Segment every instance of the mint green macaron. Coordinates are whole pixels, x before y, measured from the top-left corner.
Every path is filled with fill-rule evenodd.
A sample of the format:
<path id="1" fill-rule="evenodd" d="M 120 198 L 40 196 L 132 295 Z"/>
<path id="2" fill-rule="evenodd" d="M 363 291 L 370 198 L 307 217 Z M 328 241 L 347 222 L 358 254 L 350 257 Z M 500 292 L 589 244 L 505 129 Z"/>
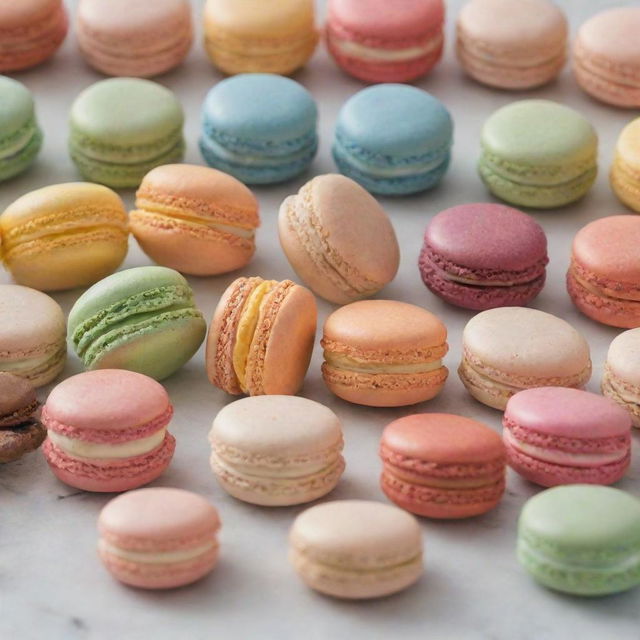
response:
<path id="1" fill-rule="evenodd" d="M 185 145 L 183 135 L 184 116 L 182 107 L 173 93 L 158 83 L 138 78 L 112 78 L 95 83 L 83 91 L 73 103 L 70 118 L 70 154 L 79 171 L 86 180 L 103 184 L 114 188 L 137 187 L 146 173 L 157 166 L 181 161 L 184 155 Z"/>
<path id="2" fill-rule="evenodd" d="M 517 551 L 519 562 L 540 583 L 552 589 L 576 595 L 593 596 L 611 594 L 627 590 L 640 584 L 640 499 L 615 488 L 595 485 L 565 485 L 546 490 L 528 500 L 520 514 Z"/>
<path id="3" fill-rule="evenodd" d="M 26 170 L 33 162 L 41 148 L 43 136 L 36 120 L 33 97 L 29 90 L 21 83 L 6 76 L 0 76 L 0 182 L 5 181 L 18 175 Z"/>
<path id="4" fill-rule="evenodd" d="M 68 317 L 68 341 L 70 346 L 83 361 L 86 369 L 125 369 L 145 374 L 158 380 L 164 379 L 180 368 L 195 354 L 205 337 L 206 325 L 201 312 L 196 308 L 192 290 L 184 277 L 176 271 L 164 267 L 150 266 L 133 268 L 113 274 L 93 285 L 75 303 Z"/>
<path id="5" fill-rule="evenodd" d="M 548 100 L 523 100 L 508 104 L 495 112 L 486 122 L 482 130 L 481 140 L 482 152 L 478 167 L 480 175 L 489 190 L 497 197 L 513 205 L 537 208 L 555 208 L 574 202 L 585 195 L 594 183 L 597 172 L 597 136 L 593 127 L 580 113 L 566 106 Z"/>

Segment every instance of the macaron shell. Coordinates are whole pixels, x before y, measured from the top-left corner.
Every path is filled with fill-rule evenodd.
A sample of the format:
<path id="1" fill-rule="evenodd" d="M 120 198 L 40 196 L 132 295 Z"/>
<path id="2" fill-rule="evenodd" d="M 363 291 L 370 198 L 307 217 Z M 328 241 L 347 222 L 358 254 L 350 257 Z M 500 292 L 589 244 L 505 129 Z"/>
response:
<path id="1" fill-rule="evenodd" d="M 38 409 L 38 403 L 36 393 L 32 384 L 24 378 L 0 371 L 0 429 L 17 425 L 28 419 Z"/>
<path id="2" fill-rule="evenodd" d="M 16 426 L 0 428 L 0 464 L 4 464 L 16 461 L 26 454 L 35 450 L 43 443 L 47 435 L 46 429 L 39 421 L 31 420 Z"/>

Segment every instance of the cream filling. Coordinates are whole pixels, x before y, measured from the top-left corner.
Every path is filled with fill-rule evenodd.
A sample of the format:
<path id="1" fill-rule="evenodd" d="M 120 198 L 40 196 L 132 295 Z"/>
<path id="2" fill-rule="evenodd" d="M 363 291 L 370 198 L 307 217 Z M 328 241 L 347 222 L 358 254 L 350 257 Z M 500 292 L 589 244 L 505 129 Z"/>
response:
<path id="1" fill-rule="evenodd" d="M 591 293 L 600 298 L 603 298 L 615 301 L 623 301 L 627 303 L 636 303 L 640 304 L 640 301 L 629 298 L 617 297 L 610 294 L 605 289 L 601 289 L 585 280 L 573 271 L 572 270 L 571 275 L 580 285 Z"/>
<path id="2" fill-rule="evenodd" d="M 347 56 L 367 60 L 385 62 L 398 62 L 412 60 L 436 51 L 442 45 L 443 37 L 441 33 L 422 45 L 393 50 L 371 47 L 354 42 L 340 39 L 334 40 L 334 44 L 340 52 Z"/>
<path id="3" fill-rule="evenodd" d="M 480 372 L 472 365 L 468 359 L 464 358 L 462 362 L 463 369 L 470 384 L 477 387 L 483 391 L 491 393 L 493 391 L 497 392 L 501 395 L 508 396 L 522 390 L 521 388 L 512 386 L 493 379 Z"/>
<path id="4" fill-rule="evenodd" d="M 180 563 L 189 561 L 197 558 L 202 555 L 217 548 L 218 544 L 215 539 L 207 543 L 191 549 L 173 551 L 155 552 L 146 552 L 125 550 L 110 544 L 101 538 L 99 545 L 101 551 L 114 555 L 127 561 L 140 563 L 165 564 Z"/>
<path id="5" fill-rule="evenodd" d="M 75 457 L 90 459 L 122 459 L 145 454 L 156 448 L 163 442 L 166 432 L 166 427 L 147 437 L 129 442 L 117 444 L 96 443 L 77 439 L 73 439 L 50 430 L 48 432 L 48 437 L 52 442 L 66 453 Z"/>
<path id="6" fill-rule="evenodd" d="M 512 281 L 491 281 L 475 280 L 454 275 L 447 272 L 444 272 L 446 280 L 467 285 L 491 287 L 509 287 L 520 284 Z M 528 284 L 526 283 L 519 283 L 521 284 Z"/>
<path id="7" fill-rule="evenodd" d="M 48 363 L 52 358 L 52 353 L 41 356 L 25 359 L 4 361 L 6 360 L 0 360 L 0 370 L 4 372 L 21 371 L 38 369 Z"/>
<path id="8" fill-rule="evenodd" d="M 253 239 L 255 235 L 255 231 L 252 229 L 247 229 L 240 227 L 218 223 L 204 223 L 200 221 L 199 224 L 204 224 L 208 227 L 214 229 L 230 234 L 235 235 L 247 239 Z"/>
<path id="9" fill-rule="evenodd" d="M 395 177 L 410 176 L 429 172 L 441 166 L 446 161 L 446 153 L 428 163 L 421 164 L 417 163 L 403 167 L 388 167 L 368 165 L 362 162 L 352 155 L 347 152 L 348 156 L 348 163 L 363 173 L 375 175 L 377 177 L 387 177 L 391 178 Z"/>
<path id="10" fill-rule="evenodd" d="M 541 461 L 577 467 L 593 467 L 616 462 L 622 460 L 627 454 L 627 449 L 620 449 L 613 452 L 606 452 L 595 454 L 578 453 L 563 451 L 555 449 L 545 449 L 517 439 L 509 429 L 505 429 L 503 435 L 504 439 L 518 450 L 528 455 Z"/>
<path id="11" fill-rule="evenodd" d="M 396 364 L 378 363 L 374 362 L 370 363 L 362 362 L 340 354 L 335 354 L 325 351 L 324 356 L 326 363 L 335 368 L 351 372 L 367 374 L 415 374 L 431 372 L 440 369 L 443 365 L 441 359 L 425 363 L 406 363 Z"/>

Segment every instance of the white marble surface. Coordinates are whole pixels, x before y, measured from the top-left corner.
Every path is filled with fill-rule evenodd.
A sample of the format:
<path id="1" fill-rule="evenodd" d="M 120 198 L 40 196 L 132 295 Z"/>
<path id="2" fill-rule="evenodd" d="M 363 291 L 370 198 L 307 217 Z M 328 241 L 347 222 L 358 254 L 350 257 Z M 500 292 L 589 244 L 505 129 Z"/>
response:
<path id="1" fill-rule="evenodd" d="M 523 502 L 537 490 L 511 473 L 502 506 L 484 517 L 462 522 L 421 521 L 426 549 L 426 574 L 414 588 L 388 599 L 364 603 L 338 602 L 305 589 L 287 564 L 287 531 L 299 508 L 267 509 L 241 503 L 225 495 L 209 472 L 207 433 L 215 413 L 232 398 L 207 384 L 202 351 L 181 371 L 165 382 L 176 408 L 172 430 L 179 442 L 172 466 L 155 485 L 175 486 L 202 493 L 219 508 L 223 521 L 221 563 L 209 578 L 183 589 L 158 594 L 130 589 L 112 580 L 95 557 L 95 518 L 110 496 L 79 492 L 60 483 L 51 475 L 39 451 L 0 469 L 0 638 L 14 640 L 186 638 L 291 639 L 404 638 L 531 640 L 610 638 L 629 640 L 640 638 L 639 590 L 601 600 L 564 597 L 536 586 L 518 566 L 514 554 L 516 520 Z M 601 142 L 601 171 L 595 188 L 582 202 L 559 211 L 533 213 L 549 235 L 551 264 L 548 285 L 533 306 L 566 318 L 587 336 L 592 348 L 594 375 L 589 388 L 597 391 L 607 346 L 618 331 L 594 324 L 574 310 L 563 286 L 572 235 L 591 219 L 625 211 L 608 189 L 607 171 L 617 133 L 634 114 L 597 104 L 581 93 L 567 70 L 555 85 L 529 93 L 513 94 L 484 89 L 463 77 L 452 55 L 452 23 L 461 2 L 450 1 L 446 58 L 433 74 L 417 85 L 439 96 L 452 111 L 456 126 L 454 156 L 450 172 L 439 189 L 415 197 L 383 201 L 397 229 L 402 249 L 401 273 L 381 296 L 421 304 L 443 317 L 449 327 L 451 351 L 446 360 L 452 373 L 442 395 L 429 403 L 409 408 L 372 410 L 347 404 L 328 394 L 320 377 L 321 350 L 317 347 L 302 394 L 331 406 L 345 423 L 347 471 L 331 498 L 385 499 L 378 488 L 377 438 L 385 424 L 398 417 L 420 411 L 454 412 L 477 418 L 500 430 L 500 414 L 469 399 L 455 373 L 460 349 L 461 330 L 472 313 L 447 306 L 423 287 L 416 266 L 422 232 L 430 217 L 443 208 L 488 197 L 475 171 L 480 127 L 490 112 L 511 100 L 533 96 L 554 99 L 578 108 L 595 123 Z M 72 35 L 52 62 L 17 76 L 34 91 L 46 137 L 44 149 L 33 171 L 0 187 L 0 210 L 23 193 L 48 184 L 78 179 L 66 152 L 67 112 L 77 92 L 101 77 L 82 64 Z M 263 218 L 255 261 L 241 273 L 281 279 L 295 276 L 278 248 L 275 217 L 281 200 L 313 175 L 335 170 L 328 151 L 338 107 L 363 85 L 342 75 L 321 49 L 306 69 L 296 76 L 319 100 L 322 132 L 320 152 L 309 175 L 282 186 L 256 189 Z M 199 38 L 185 66 L 159 79 L 178 93 L 187 111 L 188 162 L 202 164 L 196 145 L 201 100 L 220 75 L 208 65 Z M 191 280 L 200 306 L 209 318 L 222 291 L 238 274 Z M 591 14 L 612 4 L 606 0 L 566 0 L 559 2 L 570 15 L 572 30 Z M 640 496 L 640 458 L 619 486 Z M 125 268 L 148 264 L 133 240 Z M 54 296 L 68 310 L 80 292 L 70 292 Z M 78 360 L 71 355 L 64 376 L 81 371 Z M 331 304 L 320 303 L 321 321 L 332 309 Z M 122 193 L 131 205 L 133 192 Z M 10 282 L 3 271 L 0 282 Z M 199 0 L 193 6 L 199 17 Z"/>

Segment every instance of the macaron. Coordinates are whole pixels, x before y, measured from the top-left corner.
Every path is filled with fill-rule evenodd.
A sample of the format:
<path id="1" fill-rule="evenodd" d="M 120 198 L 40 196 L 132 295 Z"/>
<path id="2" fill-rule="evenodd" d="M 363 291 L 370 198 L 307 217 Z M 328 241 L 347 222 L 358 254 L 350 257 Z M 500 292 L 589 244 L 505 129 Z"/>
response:
<path id="1" fill-rule="evenodd" d="M 66 37 L 68 28 L 68 20 L 63 0 L 24 0 L 12 1 L 1 2 L 0 11 L 0 73 L 20 71 L 38 65 L 47 60 L 56 52 Z"/>
<path id="2" fill-rule="evenodd" d="M 291 79 L 271 74 L 240 74 L 219 82 L 208 93 L 203 105 L 202 132 L 199 143 L 201 152 L 208 165 L 232 175 L 246 184 L 268 184 L 286 181 L 306 171 L 316 154 L 318 146 L 317 126 L 318 114 L 316 103 L 310 93 L 301 85 Z"/>
<path id="3" fill-rule="evenodd" d="M 558 387 L 540 387 L 521 391 L 509 398 L 503 419 L 503 434 L 509 466 L 530 481 L 546 487 L 568 484 L 612 484 L 621 479 L 629 467 L 631 451 L 631 420 L 627 412 L 610 399 L 582 390 Z"/>
<path id="4" fill-rule="evenodd" d="M 0 217 L 0 233 L 3 239 L 0 256 L 16 282 L 42 291 L 53 291 L 88 286 L 115 271 L 125 258 L 128 248 L 128 217 L 122 201 L 116 193 L 104 186 L 88 183 L 65 183 L 42 188 L 24 195 L 7 207 Z"/>
<path id="5" fill-rule="evenodd" d="M 227 405 L 216 415 L 209 435 L 212 451 L 210 461 L 212 470 L 222 488 L 235 498 L 250 503 L 265 506 L 286 506 L 310 502 L 324 496 L 335 488 L 346 465 L 342 456 L 343 442 L 341 422 L 332 410 L 320 403 L 301 397 L 286 395 L 263 395 L 241 399 Z"/>
<path id="6" fill-rule="evenodd" d="M 305 510 L 295 519 L 289 534 L 290 547 L 289 558 L 298 575 L 307 586 L 329 596 L 348 599 L 364 599 L 386 596 L 403 590 L 415 583 L 423 573 L 422 533 L 415 517 L 396 507 L 376 502 L 359 500 L 340 500 L 317 505 Z"/>
<path id="7" fill-rule="evenodd" d="M 640 328 L 621 332 L 610 344 L 606 358 L 601 385 L 602 393 L 616 402 L 628 412 L 635 427 L 640 428 L 640 370 L 637 365 L 640 360 Z"/>
<path id="8" fill-rule="evenodd" d="M 597 172 L 597 136 L 593 127 L 580 113 L 566 106 L 547 100 L 521 100 L 506 105 L 497 110 L 482 127 L 481 142 L 482 152 L 478 166 L 479 174 L 489 191 L 499 198 L 511 204 L 542 209 L 564 206 L 581 198 L 589 191 L 595 180 Z"/>
<path id="9" fill-rule="evenodd" d="M 0 372 L 6 372 L 25 378 L 35 387 L 41 387 L 53 381 L 62 371 L 66 362 L 67 348 L 65 338 L 66 326 L 64 314 L 58 303 L 45 294 L 27 287 L 16 285 L 0 285 L 0 359 Z"/>
<path id="10" fill-rule="evenodd" d="M 204 11 L 205 48 L 213 65 L 228 75 L 243 73 L 259 72 L 288 75 L 305 65 L 314 53 L 319 38 L 315 23 L 314 0 L 280 0 L 276 3 L 265 4 L 262 0 L 207 0 Z"/>
<path id="11" fill-rule="evenodd" d="M 288 196 L 281 205 L 278 221 L 280 243 L 289 262 L 302 281 L 318 295 L 334 303 L 343 304 L 374 295 L 395 277 L 399 266 L 400 254 L 398 242 L 391 221 L 379 203 L 358 183 L 341 175 L 329 174 L 315 177 L 301 188 L 296 195 Z"/>
<path id="12" fill-rule="evenodd" d="M 136 194 L 135 209 L 130 212 L 130 224 L 132 232 L 144 252 L 157 263 L 187 274 L 204 276 L 224 273 L 238 269 L 249 263 L 255 251 L 255 231 L 260 223 L 258 201 L 248 188 L 230 175 L 205 167 L 182 164 L 171 164 L 152 169 L 144 178 Z"/>
<path id="13" fill-rule="evenodd" d="M 445 12 L 443 0 L 397 0 L 392 3 L 381 0 L 329 0 L 326 30 L 326 42 L 330 53 L 338 65 L 347 73 L 365 82 L 372 83 L 395 82 L 410 82 L 428 74 L 441 58 L 444 41 L 443 31 Z"/>
<path id="14" fill-rule="evenodd" d="M 388 498 L 402 508 L 418 515 L 439 519 L 459 519 L 483 514 L 497 506 L 505 490 L 505 448 L 499 435 L 481 422 L 456 415 L 433 413 L 425 413 L 403 417 L 389 424 L 383 431 L 379 453 L 384 466 L 380 481 L 382 490 Z"/>
<path id="15" fill-rule="evenodd" d="M 573 70 L 579 85 L 591 96 L 601 101 L 618 107 L 635 108 L 640 107 L 640 43 L 636 37 L 640 28 L 640 8 L 636 6 L 610 8 L 594 15 L 581 26 L 574 42 L 573 53 Z"/>
<path id="16" fill-rule="evenodd" d="M 150 77 L 164 73 L 178 66 L 184 59 L 190 50 L 193 38 L 190 3 L 186 0 L 154 0 L 153 4 L 145 0 L 111 0 L 107 4 L 101 0 L 80 0 L 77 9 L 75 24 L 79 47 L 87 63 L 100 72 L 110 76 Z"/>
<path id="17" fill-rule="evenodd" d="M 221 523 L 216 509 L 204 498 L 194 493 L 176 488 L 155 487 L 130 491 L 109 501 L 101 511 L 98 520 L 99 539 L 98 550 L 100 558 L 107 569 L 115 578 L 127 585 L 148 589 L 164 589 L 177 587 L 193 583 L 208 574 L 217 564 L 219 553 L 218 533 Z"/>
<path id="18" fill-rule="evenodd" d="M 609 176 L 612 189 L 621 202 L 636 212 L 640 212 L 640 118 L 636 118 L 626 125 L 622 131 L 616 143 L 614 160 L 611 167 Z"/>
<path id="19" fill-rule="evenodd" d="M 0 372 L 0 463 L 8 463 L 19 459 L 24 455 L 38 448 L 46 438 L 47 433 L 45 428 L 36 415 L 39 405 L 33 385 L 26 379 L 8 373 Z"/>
<path id="20" fill-rule="evenodd" d="M 206 323 L 195 303 L 192 290 L 187 281 L 178 272 L 164 267 L 149 266 L 129 269 L 111 275 L 92 286 L 77 300 L 70 312 L 68 322 L 68 341 L 87 369 L 125 369 L 147 375 L 158 380 L 166 378 L 188 362 L 203 342 L 206 332 Z"/>
<path id="21" fill-rule="evenodd" d="M 590 223 L 578 231 L 573 241 L 571 261 L 567 276 L 567 289 L 572 300 L 580 311 L 595 321 L 616 327 L 629 328 L 640 327 L 640 255 L 637 250 L 640 239 L 640 218 L 634 215 L 622 215 L 601 218 Z"/>
<path id="22" fill-rule="evenodd" d="M 423 282 L 436 295 L 451 304 L 468 309 L 481 310 L 504 306 L 524 306 L 536 297 L 544 286 L 548 261 L 546 236 L 541 226 L 531 217 L 508 206 L 490 203 L 471 203 L 452 207 L 441 212 L 432 218 L 426 229 L 418 266 Z"/>
<path id="23" fill-rule="evenodd" d="M 540 310 L 523 307 L 502 307 L 481 312 L 472 318 L 466 325 L 463 332 L 463 351 L 461 363 L 458 369 L 459 377 L 471 395 L 480 402 L 496 409 L 504 410 L 510 397 L 523 389 L 552 386 L 579 388 L 584 387 L 590 378 L 592 370 L 588 343 L 570 324 L 560 318 Z"/>
<path id="24" fill-rule="evenodd" d="M 515 3 L 510 0 L 471 0 L 461 9 L 456 22 L 456 51 L 459 62 L 466 73 L 477 82 L 492 87 L 509 90 L 521 90 L 534 88 L 549 83 L 557 77 L 566 62 L 568 27 L 566 18 L 562 11 L 550 0 L 525 0 Z"/>
<path id="25" fill-rule="evenodd" d="M 601 596 L 625 591 L 640 584 L 640 500 L 630 494 L 610 487 L 587 485 L 572 485 L 548 489 L 529 499 L 523 508 L 519 519 L 517 553 L 519 562 L 530 575 L 541 584 L 553 590 L 580 596 Z"/>
<path id="26" fill-rule="evenodd" d="M 352 303 L 336 310 L 325 321 L 321 343 L 324 350 L 322 373 L 325 383 L 334 394 L 346 401 L 367 406 L 390 407 L 410 405 L 432 399 L 441 391 L 448 376 L 448 370 L 442 362 L 448 350 L 446 326 L 435 315 L 420 307 L 402 302 L 387 300 L 367 300 Z"/>
<path id="27" fill-rule="evenodd" d="M 93 492 L 117 492 L 130 490 L 148 483 L 160 476 L 169 465 L 175 449 L 175 438 L 166 430 L 174 412 L 165 389 L 153 379 L 138 373 L 117 369 L 105 369 L 82 373 L 68 378 L 56 386 L 49 395 L 42 411 L 42 420 L 47 429 L 48 435 L 43 448 L 45 457 L 53 473 L 63 482 L 73 487 Z"/>
<path id="28" fill-rule="evenodd" d="M 27 88 L 21 83 L 8 77 L 0 76 L 0 182 L 10 179 L 24 172 L 31 166 L 39 152 L 42 144 L 43 135 L 36 119 L 33 96 Z M 0 31 L 2 33 L 1 14 L 4 9 L 0 7 Z"/>
<path id="29" fill-rule="evenodd" d="M 183 160 L 185 146 L 182 130 L 184 119 L 182 107 L 174 94 L 166 88 L 152 81 L 136 78 L 112 78 L 95 83 L 83 91 L 74 101 L 71 109 L 69 147 L 71 156 L 79 171 L 86 180 L 103 184 L 115 188 L 137 187 L 146 173 L 154 167 Z"/>
<path id="30" fill-rule="evenodd" d="M 233 395 L 294 395 L 300 390 L 311 359 L 317 322 L 317 308 L 314 296 L 309 290 L 289 280 L 280 281 L 266 280 L 259 277 L 241 277 L 231 283 L 221 297 L 214 313 L 207 338 L 206 365 L 209 380 L 215 386 Z"/>
<path id="31" fill-rule="evenodd" d="M 333 157 L 340 172 L 358 182 L 370 192 L 385 195 L 406 195 L 420 192 L 434 187 L 443 177 L 449 166 L 453 132 L 453 122 L 447 109 L 439 100 L 419 88 L 398 84 L 385 84 L 367 88 L 353 95 L 340 110 L 333 145 Z"/>

